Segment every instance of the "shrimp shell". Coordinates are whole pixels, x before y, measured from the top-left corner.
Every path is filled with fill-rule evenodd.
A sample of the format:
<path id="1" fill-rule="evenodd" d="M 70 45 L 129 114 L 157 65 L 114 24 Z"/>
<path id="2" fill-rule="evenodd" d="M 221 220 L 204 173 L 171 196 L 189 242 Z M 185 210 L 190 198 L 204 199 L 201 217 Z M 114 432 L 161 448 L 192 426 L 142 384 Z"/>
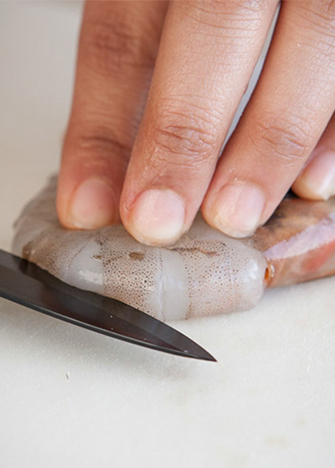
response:
<path id="1" fill-rule="evenodd" d="M 325 201 L 310 201 L 292 197 L 287 197 L 280 204 L 275 213 L 265 225 L 259 228 L 251 238 L 244 240 L 246 244 L 253 247 L 262 252 L 269 266 L 268 270 L 267 287 L 283 286 L 311 280 L 335 274 L 335 198 Z"/>
<path id="2" fill-rule="evenodd" d="M 158 318 L 162 320 L 173 320 L 249 309 L 259 302 L 265 287 L 264 279 L 267 269 L 267 263 L 262 253 L 239 241 L 232 239 L 209 227 L 199 215 L 188 233 L 172 246 L 167 248 L 161 248 L 144 246 L 133 239 L 122 226 L 110 226 L 93 231 L 73 231 L 64 229 L 58 221 L 55 205 L 57 179 L 53 177 L 46 188 L 26 206 L 16 223 L 13 250 L 17 254 L 35 263 L 60 279 L 72 285 L 117 299 Z"/>

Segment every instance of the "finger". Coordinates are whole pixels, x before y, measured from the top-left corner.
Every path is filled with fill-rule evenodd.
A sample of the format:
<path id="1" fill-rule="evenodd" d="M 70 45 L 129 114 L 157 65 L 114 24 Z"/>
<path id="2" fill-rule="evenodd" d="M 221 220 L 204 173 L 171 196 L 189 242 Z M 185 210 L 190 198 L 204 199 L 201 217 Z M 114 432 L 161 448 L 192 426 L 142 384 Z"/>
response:
<path id="1" fill-rule="evenodd" d="M 306 166 L 292 186 L 293 191 L 299 196 L 304 198 L 316 200 L 326 200 L 335 195 L 335 118 L 334 114 L 325 131 L 321 137 L 316 147 L 313 151 Z"/>
<path id="2" fill-rule="evenodd" d="M 120 209 L 123 223 L 134 237 L 146 244 L 164 245 L 175 241 L 189 228 L 200 205 L 213 173 L 222 144 L 239 101 L 244 92 L 252 70 L 263 44 L 275 10 L 276 2 L 270 1 L 255 2 L 239 1 L 184 1 L 174 1 L 169 7 L 146 109 L 135 143 L 122 194 Z"/>
<path id="3" fill-rule="evenodd" d="M 315 0 L 303 2 L 284 2 L 270 50 L 257 87 L 236 131 L 223 154 L 203 205 L 203 214 L 209 224 L 232 236 L 241 237 L 250 235 L 258 225 L 264 223 L 272 213 L 296 178 L 324 130 L 333 112 L 335 104 L 335 43 L 330 11 L 326 11 L 331 1 Z"/>
<path id="4" fill-rule="evenodd" d="M 88 1 L 85 8 L 79 44 L 76 80 L 72 110 L 64 146 L 58 188 L 57 207 L 60 220 L 65 227 L 91 229 L 119 221 L 119 200 L 127 164 L 137 129 L 143 110 L 155 60 L 166 7 L 165 2 L 117 1 Z"/>

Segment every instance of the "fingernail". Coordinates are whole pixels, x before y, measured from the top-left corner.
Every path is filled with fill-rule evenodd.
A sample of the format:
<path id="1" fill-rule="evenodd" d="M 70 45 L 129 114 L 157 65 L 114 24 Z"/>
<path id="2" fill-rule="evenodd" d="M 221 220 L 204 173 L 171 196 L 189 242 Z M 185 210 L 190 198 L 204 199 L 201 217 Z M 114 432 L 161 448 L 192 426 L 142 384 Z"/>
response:
<path id="1" fill-rule="evenodd" d="M 130 221 L 131 227 L 131 232 L 138 241 L 150 245 L 166 245 L 175 242 L 181 235 L 183 231 L 185 215 L 185 209 L 183 200 L 174 192 L 170 190 L 166 190 L 150 189 L 139 195 L 132 210 Z"/>
<path id="2" fill-rule="evenodd" d="M 328 200 L 330 197 L 335 195 L 335 153 L 331 151 L 325 151 L 321 152 L 318 152 L 304 170 L 295 183 L 293 187 L 298 194 L 309 198 Z"/>
<path id="3" fill-rule="evenodd" d="M 239 182 L 224 185 L 212 206 L 211 213 L 212 222 L 215 227 L 226 234 L 233 237 L 246 237 L 252 234 L 259 225 L 265 205 L 265 199 L 262 190 L 255 185 L 249 183 Z"/>
<path id="4" fill-rule="evenodd" d="M 69 210 L 69 218 L 70 223 L 74 228 L 83 229 L 94 229 L 102 227 L 112 223 L 115 216 L 114 197 L 111 187 L 107 183 L 100 179 L 91 178 L 81 183 L 74 193 Z"/>

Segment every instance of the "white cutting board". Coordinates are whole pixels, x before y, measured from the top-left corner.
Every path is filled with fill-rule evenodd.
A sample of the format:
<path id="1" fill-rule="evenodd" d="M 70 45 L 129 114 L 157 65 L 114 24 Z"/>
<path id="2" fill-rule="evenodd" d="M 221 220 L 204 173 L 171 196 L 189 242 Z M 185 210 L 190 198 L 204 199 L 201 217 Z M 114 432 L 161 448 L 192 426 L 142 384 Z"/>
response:
<path id="1" fill-rule="evenodd" d="M 260 305 L 250 312 L 173 324 L 179 329 L 200 343 L 219 360 L 216 364 L 186 360 L 133 346 L 61 322 L 0 299 L 0 468 L 106 468 L 152 467 L 167 468 L 334 468 L 335 459 L 335 277 L 311 283 L 267 293 Z M 60 144 L 69 111 L 77 36 L 80 18 L 80 3 L 12 2 L 0 2 L 0 248 L 10 248 L 13 221 L 22 207 L 43 184 L 47 176 L 58 168 Z"/>

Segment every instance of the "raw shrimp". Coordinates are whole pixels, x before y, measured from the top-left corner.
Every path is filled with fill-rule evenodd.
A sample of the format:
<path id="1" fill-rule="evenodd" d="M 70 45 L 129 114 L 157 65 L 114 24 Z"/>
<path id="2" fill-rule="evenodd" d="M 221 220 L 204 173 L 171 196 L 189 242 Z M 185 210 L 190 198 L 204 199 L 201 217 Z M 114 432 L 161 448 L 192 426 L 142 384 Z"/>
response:
<path id="1" fill-rule="evenodd" d="M 58 221 L 55 206 L 56 178 L 52 178 L 48 186 L 33 200 L 26 207 L 16 223 L 13 247 L 14 252 L 35 263 L 69 284 L 115 298 L 163 320 L 173 320 L 250 309 L 259 302 L 266 287 L 292 283 L 327 275 L 335 272 L 335 201 L 313 203 L 295 199 L 284 201 L 271 220 L 247 240 L 235 240 L 209 227 L 199 214 L 190 231 L 171 247 L 160 248 L 141 245 L 130 236 L 122 226 L 111 226 L 93 231 L 72 231 L 62 228 Z"/>
<path id="2" fill-rule="evenodd" d="M 243 240 L 245 243 L 262 252 L 267 261 L 268 266 L 267 275 L 267 286 L 272 287 L 289 285 L 335 274 L 335 198 L 326 201 L 308 201 L 291 196 L 284 199 L 274 214 L 264 226 L 259 228 L 251 238 Z"/>
<path id="3" fill-rule="evenodd" d="M 16 223 L 16 231 L 13 247 L 15 253 L 35 263 L 60 279 L 72 285 L 115 298 L 163 320 L 178 319 L 248 309 L 254 306 L 261 298 L 264 288 L 264 277 L 267 265 L 263 255 L 255 249 L 228 237 L 208 227 L 201 217 L 199 216 L 188 234 L 183 236 L 179 242 L 168 248 L 147 247 L 134 240 L 122 226 L 111 226 L 93 231 L 73 231 L 62 228 L 58 221 L 55 206 L 56 178 L 33 200 L 29 203 Z"/>

